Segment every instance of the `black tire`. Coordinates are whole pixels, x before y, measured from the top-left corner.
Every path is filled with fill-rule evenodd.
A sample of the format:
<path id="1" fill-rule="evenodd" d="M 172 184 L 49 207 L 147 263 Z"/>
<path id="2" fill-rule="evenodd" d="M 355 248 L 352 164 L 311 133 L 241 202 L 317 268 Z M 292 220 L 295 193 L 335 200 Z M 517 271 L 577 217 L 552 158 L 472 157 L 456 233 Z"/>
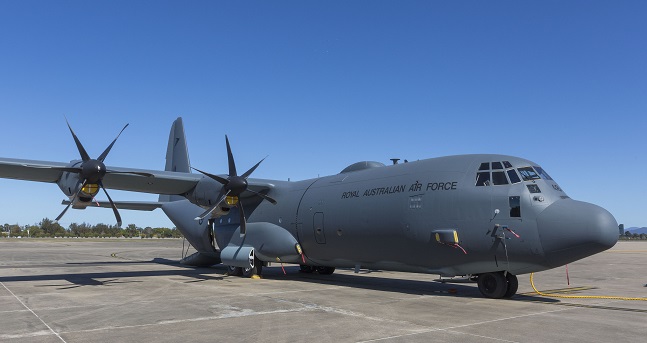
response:
<path id="1" fill-rule="evenodd" d="M 256 258 L 254 260 L 254 266 L 250 268 L 242 268 L 242 273 L 243 277 L 253 277 L 254 275 L 261 276 L 262 270 L 262 262 Z"/>
<path id="2" fill-rule="evenodd" d="M 494 272 L 490 273 L 486 273 L 480 274 L 477 281 L 479 290 L 482 294 L 484 296 L 488 298 L 498 299 L 503 298 L 506 293 L 508 289 L 508 282 L 502 272 Z"/>
<path id="3" fill-rule="evenodd" d="M 314 267 L 305 265 L 300 265 L 300 272 L 303 273 L 310 273 L 314 272 Z"/>
<path id="4" fill-rule="evenodd" d="M 507 289 L 505 295 L 504 293 L 504 298 L 510 298 L 515 295 L 518 289 L 518 280 L 516 276 L 510 273 L 506 274 L 507 285 Z"/>
<path id="5" fill-rule="evenodd" d="M 242 274 L 242 268 L 240 267 L 231 266 L 227 266 L 227 274 L 230 276 L 241 276 Z"/>
<path id="6" fill-rule="evenodd" d="M 335 267 L 331 267 L 319 266 L 321 267 L 316 267 L 316 270 L 319 274 L 324 275 L 330 275 L 334 273 L 335 269 Z"/>

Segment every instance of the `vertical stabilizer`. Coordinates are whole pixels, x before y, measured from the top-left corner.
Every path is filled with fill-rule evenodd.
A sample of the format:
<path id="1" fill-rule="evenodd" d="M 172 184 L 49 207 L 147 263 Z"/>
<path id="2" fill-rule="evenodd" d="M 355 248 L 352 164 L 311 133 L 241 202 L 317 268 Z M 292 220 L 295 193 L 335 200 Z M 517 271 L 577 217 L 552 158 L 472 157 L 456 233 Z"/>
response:
<path id="1" fill-rule="evenodd" d="M 167 149 L 165 170 L 168 171 L 190 173 L 190 164 L 186 139 L 183 125 L 182 118 L 178 117 L 172 124 L 169 137 Z M 159 200 L 161 202 L 165 202 L 183 200 L 183 197 L 176 195 L 160 195 Z"/>

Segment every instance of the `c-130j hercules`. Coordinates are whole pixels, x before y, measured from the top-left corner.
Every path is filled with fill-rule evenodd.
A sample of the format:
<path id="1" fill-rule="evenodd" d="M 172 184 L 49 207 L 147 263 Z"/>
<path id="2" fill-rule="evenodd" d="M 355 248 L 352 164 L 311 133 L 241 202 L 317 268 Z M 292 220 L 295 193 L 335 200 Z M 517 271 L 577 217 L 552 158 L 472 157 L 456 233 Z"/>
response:
<path id="1" fill-rule="evenodd" d="M 103 162 L 115 141 L 96 160 L 90 157 L 70 127 L 82 159 L 66 163 L 0 158 L 0 177 L 54 183 L 71 199 L 60 218 L 70 206 L 82 209 L 90 205 L 101 188 L 109 198 L 100 206 L 112 208 L 120 225 L 121 219 L 117 208 L 149 211 L 160 207 L 197 251 L 180 262 L 195 266 L 226 265 L 230 275 L 252 276 L 261 273 L 262 267 L 274 262 L 299 264 L 303 272 L 333 273 L 336 267 L 377 269 L 436 274 L 447 277 L 464 276 L 477 281 L 479 290 L 485 297 L 504 298 L 514 296 L 518 286 L 517 275 L 555 268 L 611 248 L 618 240 L 617 222 L 609 212 L 599 206 L 570 199 L 557 183 L 536 163 L 517 157 L 488 154 L 448 156 L 386 166 L 378 162 L 359 162 L 346 167 L 339 174 L 295 182 L 249 178 L 262 161 L 240 175 L 227 138 L 228 174 L 191 173 L 182 119 L 178 118 L 172 125 L 167 150 L 165 171 L 106 167 Z M 159 202 L 113 202 L 105 188 L 160 194 Z"/>

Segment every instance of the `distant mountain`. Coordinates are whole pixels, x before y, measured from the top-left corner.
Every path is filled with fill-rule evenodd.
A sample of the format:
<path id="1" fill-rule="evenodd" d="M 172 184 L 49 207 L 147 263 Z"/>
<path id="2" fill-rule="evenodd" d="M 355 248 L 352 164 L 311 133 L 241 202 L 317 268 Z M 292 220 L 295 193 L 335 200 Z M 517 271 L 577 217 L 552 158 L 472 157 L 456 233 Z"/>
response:
<path id="1" fill-rule="evenodd" d="M 636 227 L 633 227 L 625 229 L 625 231 L 628 231 L 632 233 L 632 234 L 636 233 L 639 234 L 643 234 L 643 233 L 647 234 L 647 227 L 642 227 L 640 228 Z"/>

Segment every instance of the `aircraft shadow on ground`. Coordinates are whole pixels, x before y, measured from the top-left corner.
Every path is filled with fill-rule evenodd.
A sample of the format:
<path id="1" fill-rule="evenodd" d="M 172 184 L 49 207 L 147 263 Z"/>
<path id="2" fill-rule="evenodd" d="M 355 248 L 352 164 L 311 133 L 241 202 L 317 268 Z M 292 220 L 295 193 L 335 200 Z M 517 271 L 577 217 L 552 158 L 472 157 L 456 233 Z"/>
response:
<path id="1" fill-rule="evenodd" d="M 286 273 L 285 276 L 280 268 L 271 268 L 263 269 L 263 279 L 297 281 L 338 286 L 345 286 L 379 291 L 392 292 L 415 295 L 443 296 L 450 297 L 483 298 L 476 283 L 461 284 L 459 283 L 445 283 L 407 279 L 396 279 L 377 276 L 382 271 L 376 270 L 361 270 L 356 274 L 344 274 L 336 273 L 332 275 L 322 275 L 315 273 L 303 273 L 299 272 L 299 267 L 285 267 Z M 560 302 L 560 300 L 525 294 L 517 294 L 507 301 L 528 301 L 550 303 Z M 414 276 L 419 274 L 411 273 L 410 275 Z"/>
<path id="2" fill-rule="evenodd" d="M 166 259 L 156 258 L 150 261 L 127 261 L 75 263 L 69 263 L 76 265 L 92 266 L 103 265 L 122 265 L 137 264 L 144 265 L 153 263 L 179 267 L 183 269 L 153 270 L 131 271 L 115 271 L 80 273 L 68 273 L 37 275 L 0 276 L 0 282 L 26 282 L 49 281 L 65 281 L 68 283 L 38 285 L 35 287 L 58 287 L 58 289 L 67 289 L 85 286 L 107 286 L 124 283 L 139 283 L 144 281 L 138 280 L 123 280 L 130 278 L 160 276 L 181 276 L 192 280 L 185 282 L 197 282 L 213 280 L 220 281 L 225 279 L 221 276 L 214 276 L 215 268 L 200 268 L 181 265 L 178 261 L 174 261 Z M 46 267 L 52 267 L 51 264 Z M 223 267 L 223 275 L 225 270 Z"/>
<path id="3" fill-rule="evenodd" d="M 416 295 L 482 298 L 476 283 L 464 284 L 456 284 L 406 279 L 397 279 L 378 276 L 382 271 L 376 270 L 361 270 L 356 274 L 346 274 L 336 273 L 332 275 L 323 275 L 316 273 L 301 273 L 298 266 L 285 266 L 286 275 L 280 267 L 263 268 L 263 278 L 268 280 L 302 282 L 366 289 L 371 290 Z M 144 266 L 148 264 L 158 264 L 172 266 L 181 269 L 128 271 L 116 271 L 81 273 L 67 273 L 42 275 L 0 276 L 0 282 L 49 281 L 64 281 L 68 283 L 38 285 L 38 287 L 60 287 L 57 289 L 67 289 L 85 286 L 106 286 L 125 283 L 139 283 L 144 281 L 138 280 L 125 280 L 123 279 L 159 276 L 180 276 L 190 280 L 180 280 L 187 283 L 210 281 L 227 281 L 230 277 L 226 276 L 226 267 L 219 265 L 208 267 L 198 267 L 183 265 L 178 261 L 161 258 L 156 258 L 149 261 L 123 261 L 66 263 L 66 265 L 91 266 L 104 265 L 131 265 L 138 264 Z M 508 301 L 530 301 L 552 303 L 560 300 L 524 294 L 517 294 Z M 418 274 L 409 274 L 414 276 Z"/>

